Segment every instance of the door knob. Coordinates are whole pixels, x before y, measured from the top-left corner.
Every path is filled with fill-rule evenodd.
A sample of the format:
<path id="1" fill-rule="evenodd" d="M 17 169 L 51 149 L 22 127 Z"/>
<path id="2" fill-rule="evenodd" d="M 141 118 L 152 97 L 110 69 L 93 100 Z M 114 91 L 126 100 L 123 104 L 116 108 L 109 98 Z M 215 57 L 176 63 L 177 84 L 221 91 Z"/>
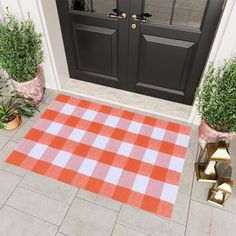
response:
<path id="1" fill-rule="evenodd" d="M 121 18 L 125 19 L 127 17 L 126 13 L 122 13 L 121 16 Z"/>

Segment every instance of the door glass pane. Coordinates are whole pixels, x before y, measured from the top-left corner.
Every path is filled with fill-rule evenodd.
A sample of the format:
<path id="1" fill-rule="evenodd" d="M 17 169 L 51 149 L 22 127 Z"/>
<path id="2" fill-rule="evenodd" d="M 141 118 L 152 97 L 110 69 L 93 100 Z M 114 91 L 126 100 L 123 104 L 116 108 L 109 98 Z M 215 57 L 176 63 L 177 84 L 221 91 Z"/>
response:
<path id="1" fill-rule="evenodd" d="M 206 6 L 208 0 L 145 0 L 145 13 L 149 13 L 153 16 L 148 19 L 152 22 L 162 24 L 167 24 L 172 25 L 183 26 L 195 28 L 200 28 L 202 20 Z"/>
<path id="2" fill-rule="evenodd" d="M 173 3 L 173 0 L 145 0 L 145 13 L 149 13 L 153 16 L 149 18 L 150 21 L 162 24 L 169 24 L 170 22 L 171 15 Z"/>
<path id="3" fill-rule="evenodd" d="M 86 11 L 94 12 L 100 14 L 104 14 L 106 15 L 112 12 L 112 10 L 116 8 L 117 3 L 117 0 L 68 0 L 69 4 L 70 7 L 75 10 Z"/>
<path id="4" fill-rule="evenodd" d="M 68 0 L 69 8 L 71 8 L 72 10 L 73 6 L 73 0 Z"/>
<path id="5" fill-rule="evenodd" d="M 207 2 L 207 0 L 177 0 L 175 5 L 175 9 L 173 19 L 173 25 L 178 25 L 196 28 L 200 28 L 203 16 Z"/>
<path id="6" fill-rule="evenodd" d="M 112 10 L 116 8 L 117 6 L 116 0 L 90 0 L 93 4 L 94 12 L 97 13 L 105 14 L 106 15 L 112 12 Z"/>

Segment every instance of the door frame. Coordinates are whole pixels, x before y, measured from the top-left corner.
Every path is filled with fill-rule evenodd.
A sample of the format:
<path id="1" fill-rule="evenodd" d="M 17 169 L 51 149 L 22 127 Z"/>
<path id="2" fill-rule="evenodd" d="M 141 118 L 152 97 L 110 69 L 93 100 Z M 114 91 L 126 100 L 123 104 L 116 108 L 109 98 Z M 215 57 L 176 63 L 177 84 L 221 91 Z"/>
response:
<path id="1" fill-rule="evenodd" d="M 20 0 L 13 4 L 12 0 L 1 0 L 0 7 L 0 18 L 3 18 L 3 13 L 8 5 L 10 11 L 18 16 L 19 18 L 24 17 L 26 18 L 29 11 L 35 13 L 31 15 L 38 29 L 43 33 L 43 37 L 45 50 L 45 63 L 43 67 L 44 72 L 48 75 L 46 78 L 46 84 L 47 88 L 68 92 L 70 92 L 64 88 L 64 86 L 68 80 L 69 76 L 67 65 L 65 58 L 65 54 L 59 22 L 55 0 L 50 1 L 44 0 L 40 0 L 30 1 Z M 236 53 L 236 39 L 232 40 L 236 32 L 235 24 L 236 20 L 236 4 L 235 0 L 228 0 L 215 37 L 207 63 L 205 64 L 206 69 L 210 62 L 218 63 L 231 56 L 232 52 Z M 196 102 L 193 103 L 191 115 L 188 120 L 183 120 L 183 121 L 198 125 L 199 123 L 199 116 L 197 115 Z"/>

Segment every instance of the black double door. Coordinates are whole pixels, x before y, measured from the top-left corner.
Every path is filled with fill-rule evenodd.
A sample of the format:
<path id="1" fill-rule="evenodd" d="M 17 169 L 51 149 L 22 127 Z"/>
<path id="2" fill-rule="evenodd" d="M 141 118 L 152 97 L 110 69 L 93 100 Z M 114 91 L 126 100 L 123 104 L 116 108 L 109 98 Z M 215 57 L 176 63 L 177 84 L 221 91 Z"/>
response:
<path id="1" fill-rule="evenodd" d="M 86 6 L 82 11 L 74 9 L 70 0 L 57 0 L 57 5 L 68 64 L 71 78 L 78 79 L 122 89 L 187 104 L 192 104 L 195 90 L 200 80 L 211 45 L 221 15 L 224 0 L 92 0 L 86 1 Z"/>

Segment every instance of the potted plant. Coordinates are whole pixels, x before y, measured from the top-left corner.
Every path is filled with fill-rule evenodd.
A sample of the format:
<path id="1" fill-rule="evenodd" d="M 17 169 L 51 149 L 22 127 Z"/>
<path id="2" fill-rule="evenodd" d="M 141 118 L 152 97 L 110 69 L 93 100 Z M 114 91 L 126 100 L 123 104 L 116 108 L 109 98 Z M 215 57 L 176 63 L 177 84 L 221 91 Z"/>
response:
<path id="1" fill-rule="evenodd" d="M 196 92 L 196 97 L 198 104 L 198 110 L 202 120 L 199 130 L 199 141 L 201 146 L 203 147 L 209 142 L 218 142 L 219 140 L 223 140 L 229 142 L 233 137 L 236 131 L 236 59 L 232 59 L 228 61 L 225 61 L 222 66 L 214 67 L 213 64 L 210 65 L 207 72 L 204 77 L 202 85 Z"/>
<path id="2" fill-rule="evenodd" d="M 34 104 L 38 104 L 42 100 L 44 91 L 42 77 L 41 77 L 39 65 L 43 62 L 42 39 L 42 34 L 36 32 L 33 21 L 28 16 L 28 19 L 23 21 L 18 21 L 15 16 L 8 13 L 0 25 L 0 67 L 7 72 L 11 80 L 14 87 L 23 98 L 31 99 Z"/>
<path id="3" fill-rule="evenodd" d="M 11 130 L 16 128 L 20 125 L 22 116 L 27 117 L 32 117 L 35 113 L 38 110 L 36 106 L 26 99 L 22 97 L 15 91 L 10 91 L 8 88 L 9 86 L 5 80 L 1 79 L 0 94 L 0 129 Z"/>

